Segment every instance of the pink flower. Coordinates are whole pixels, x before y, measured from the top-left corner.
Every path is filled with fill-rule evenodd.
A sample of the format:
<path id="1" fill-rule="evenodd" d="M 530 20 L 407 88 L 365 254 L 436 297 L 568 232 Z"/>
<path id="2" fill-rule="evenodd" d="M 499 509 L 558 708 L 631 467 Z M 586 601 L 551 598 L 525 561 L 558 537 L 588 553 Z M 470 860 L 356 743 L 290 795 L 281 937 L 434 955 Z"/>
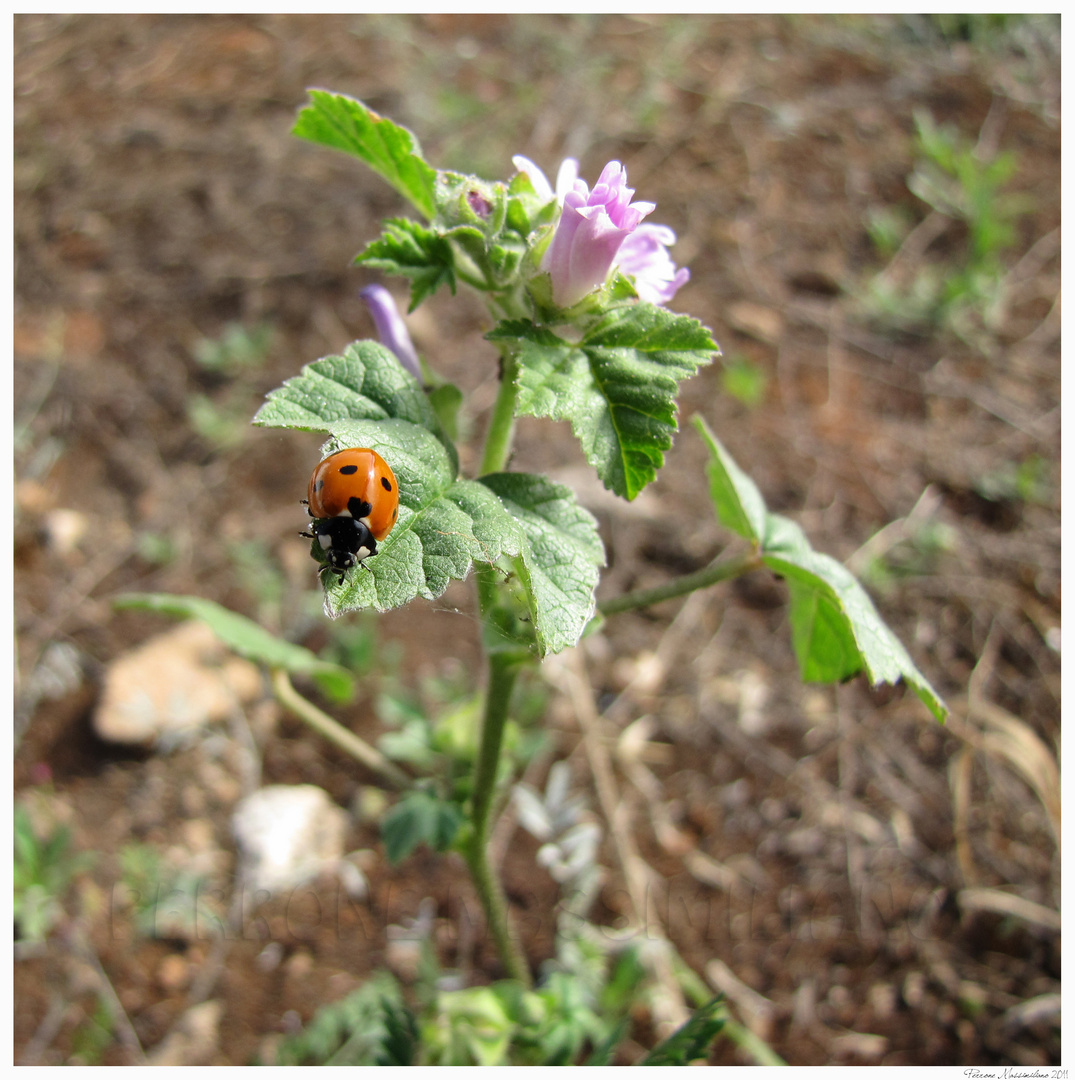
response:
<path id="1" fill-rule="evenodd" d="M 633 278 L 640 299 L 659 305 L 667 304 L 673 297 L 678 289 L 689 280 L 690 274 L 687 268 L 677 269 L 666 249 L 675 243 L 675 233 L 666 226 L 646 223 L 641 225 L 622 243 L 615 259 L 615 264 L 619 270 Z"/>
<path id="2" fill-rule="evenodd" d="M 420 363 L 405 323 L 389 291 L 381 285 L 371 285 L 361 291 L 360 295 L 367 305 L 371 314 L 381 342 L 395 354 L 404 368 L 421 382 L 422 376 Z"/>
<path id="3" fill-rule="evenodd" d="M 690 276 L 686 268 L 677 269 L 666 249 L 675 243 L 675 232 L 663 225 L 641 224 L 642 219 L 653 210 L 656 204 L 646 202 L 630 203 L 634 191 L 626 187 L 626 172 L 618 162 L 608 163 L 592 193 L 578 177 L 578 161 L 569 157 L 560 164 L 555 192 L 540 167 L 521 154 L 512 158 L 515 167 L 528 176 L 539 198 L 547 202 L 555 196 L 562 208 L 561 218 L 541 266 L 552 276 L 554 301 L 561 307 L 570 307 L 605 282 L 613 267 L 633 278 L 640 300 L 666 305 Z"/>
<path id="4" fill-rule="evenodd" d="M 592 191 L 578 178 L 563 197 L 561 217 L 541 266 L 551 274 L 554 301 L 561 308 L 571 307 L 605 282 L 623 242 L 655 207 L 655 203 L 630 201 L 635 191 L 626 186 L 626 172 L 618 161 L 607 163 Z"/>

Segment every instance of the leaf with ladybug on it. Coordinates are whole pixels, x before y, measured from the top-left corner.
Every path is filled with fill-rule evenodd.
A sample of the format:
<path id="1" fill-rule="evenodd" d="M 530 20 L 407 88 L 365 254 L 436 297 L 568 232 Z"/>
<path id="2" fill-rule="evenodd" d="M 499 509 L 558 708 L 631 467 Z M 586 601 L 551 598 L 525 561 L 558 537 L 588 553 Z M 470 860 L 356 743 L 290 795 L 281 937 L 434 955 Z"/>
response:
<path id="1" fill-rule="evenodd" d="M 341 355 L 318 360 L 272 393 L 254 420 L 259 426 L 323 430 L 332 434 L 324 455 L 351 448 L 368 448 L 384 458 L 398 485 L 398 519 L 376 546 L 376 553 L 342 573 L 323 573 L 326 613 L 334 618 L 348 611 L 372 607 L 383 612 L 419 598 L 436 599 L 452 581 L 465 579 L 475 564 L 507 565 L 519 576 L 531 620 L 527 642 L 542 654 L 557 652 L 577 642 L 595 609 L 594 595 L 604 554 L 594 518 L 577 503 L 571 490 L 529 473 L 501 473 L 475 480 L 458 479 L 458 458 L 422 388 L 391 352 L 373 341 L 350 344 Z M 329 553 L 315 541 L 314 554 L 328 564 Z M 348 532 L 351 527 L 342 520 L 336 527 Z"/>

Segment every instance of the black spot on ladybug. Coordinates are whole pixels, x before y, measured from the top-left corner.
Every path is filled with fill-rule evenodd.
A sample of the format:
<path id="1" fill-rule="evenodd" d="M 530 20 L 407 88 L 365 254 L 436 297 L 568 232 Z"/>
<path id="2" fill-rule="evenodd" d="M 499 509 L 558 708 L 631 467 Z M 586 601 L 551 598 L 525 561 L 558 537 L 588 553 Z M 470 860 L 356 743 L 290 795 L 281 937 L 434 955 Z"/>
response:
<path id="1" fill-rule="evenodd" d="M 353 519 L 358 519 L 366 517 L 372 512 L 372 506 L 367 502 L 353 495 L 348 501 L 347 507 Z"/>
<path id="2" fill-rule="evenodd" d="M 381 477 L 381 483 L 384 489 L 390 492 L 392 489 L 392 485 L 390 481 L 385 477 Z"/>
<path id="3" fill-rule="evenodd" d="M 343 465 L 339 471 L 341 475 L 350 475 L 354 474 L 358 471 L 358 467 L 355 465 Z"/>
<path id="4" fill-rule="evenodd" d="M 392 518 L 393 524 L 396 520 L 398 515 L 398 507 L 393 510 Z"/>

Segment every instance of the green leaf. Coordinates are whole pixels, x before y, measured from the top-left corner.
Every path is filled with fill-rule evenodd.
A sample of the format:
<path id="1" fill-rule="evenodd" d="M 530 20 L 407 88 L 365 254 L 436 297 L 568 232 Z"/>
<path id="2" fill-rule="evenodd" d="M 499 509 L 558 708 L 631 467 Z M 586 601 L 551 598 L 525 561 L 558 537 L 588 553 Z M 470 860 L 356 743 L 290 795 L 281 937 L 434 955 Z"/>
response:
<path id="1" fill-rule="evenodd" d="M 425 791 L 416 791 L 407 795 L 386 814 L 381 825 L 382 837 L 390 864 L 396 865 L 420 844 L 425 843 L 435 851 L 445 851 L 451 846 L 463 821 L 462 812 L 456 804 L 444 801 Z"/>
<path id="2" fill-rule="evenodd" d="M 304 366 L 301 373 L 267 395 L 267 400 L 252 421 L 257 426 L 327 431 L 332 423 L 345 419 L 400 419 L 430 427 L 435 423 L 434 413 L 420 385 L 388 348 L 373 340 L 359 340 L 348 345 L 341 355 L 331 355 Z"/>
<path id="3" fill-rule="evenodd" d="M 362 340 L 349 344 L 341 355 L 328 356 L 303 367 L 301 373 L 270 393 L 252 422 L 258 426 L 308 430 L 331 431 L 338 422 L 349 420 L 400 420 L 424 427 L 437 437 L 449 459 L 453 476 L 459 465 L 454 445 L 444 432 L 434 408 L 418 381 L 406 370 L 388 348 L 373 340 Z"/>
<path id="4" fill-rule="evenodd" d="M 656 476 L 676 429 L 676 399 L 679 381 L 692 375 L 720 351 L 708 329 L 696 321 L 652 304 L 638 303 L 609 310 L 576 345 L 527 320 L 503 321 L 487 338 L 513 346 L 519 363 L 517 413 L 570 421 L 588 459 L 607 488 L 631 500 Z"/>
<path id="5" fill-rule="evenodd" d="M 762 495 L 752 480 L 743 472 L 699 415 L 694 422 L 711 451 L 708 466 L 712 500 L 721 523 L 759 546 L 763 563 L 788 581 L 793 645 L 804 681 L 833 682 L 845 680 L 864 670 L 873 685 L 905 681 L 942 723 L 948 709 L 912 661 L 907 651 L 881 618 L 863 587 L 844 566 L 830 556 L 814 551 L 801 527 L 786 517 L 768 512 Z"/>
<path id="6" fill-rule="evenodd" d="M 382 611 L 401 606 L 420 596 L 431 600 L 441 595 L 452 580 L 464 580 L 475 561 L 496 563 L 501 557 L 519 555 L 524 541 L 521 530 L 492 492 L 478 481 L 455 480 L 455 464 L 439 441 L 427 429 L 399 420 L 379 421 L 342 421 L 330 427 L 334 438 L 328 446 L 368 446 L 380 452 L 393 469 L 399 485 L 400 505 L 398 523 L 378 546 L 378 553 L 350 572 L 342 583 L 326 574 L 326 609 L 331 618 L 349 610 L 372 607 Z"/>
<path id="7" fill-rule="evenodd" d="M 387 972 L 378 972 L 366 983 L 342 999 L 320 1007 L 303 1030 L 282 1039 L 275 1051 L 275 1065 L 357 1065 L 362 1066 L 411 1065 L 414 1061 L 419 1042 L 416 1020 L 404 1002 L 398 983 Z"/>
<path id="8" fill-rule="evenodd" d="M 780 515 L 769 514 L 762 550 L 763 563 L 788 580 L 793 643 L 804 681 L 836 682 L 865 671 L 872 685 L 897 683 L 902 677 L 941 723 L 947 717 L 947 707 L 915 665 L 901 642 L 883 621 L 863 587 L 841 563 L 827 555 L 814 551 L 799 525 Z"/>
<path id="9" fill-rule="evenodd" d="M 410 131 L 379 115 L 359 100 L 322 90 L 310 89 L 311 103 L 300 111 L 292 134 L 349 153 L 360 158 L 406 198 L 429 219 L 433 218 L 435 207 L 436 171 L 423 160 L 417 139 Z"/>
<path id="10" fill-rule="evenodd" d="M 182 618 L 196 618 L 205 623 L 224 644 L 243 657 L 271 668 L 282 668 L 290 673 L 312 677 L 329 695 L 341 701 L 353 695 L 353 677 L 346 669 L 319 659 L 316 655 L 303 647 L 281 639 L 270 633 L 256 623 L 211 601 L 200 597 L 165 594 L 132 593 L 119 596 L 113 602 L 117 608 L 147 610 Z"/>
<path id="11" fill-rule="evenodd" d="M 496 494 L 507 511 L 521 527 L 526 541 L 518 559 L 520 573 L 532 604 L 531 613 L 542 653 L 556 653 L 577 643 L 595 609 L 594 593 L 599 579 L 598 569 L 605 564 L 605 554 L 594 517 L 578 504 L 572 491 L 541 476 L 519 473 L 499 473 L 483 476 L 480 482 Z"/>
<path id="12" fill-rule="evenodd" d="M 712 432 L 701 415 L 697 413 L 693 418 L 695 426 L 707 443 L 710 453 L 707 471 L 710 483 L 710 494 L 718 519 L 724 526 L 756 544 L 762 539 L 766 525 L 766 508 L 764 499 L 756 485 L 738 466 Z"/>
<path id="13" fill-rule="evenodd" d="M 442 285 L 447 285 L 454 296 L 456 289 L 455 266 L 451 245 L 443 235 L 412 220 L 400 218 L 386 219 L 384 232 L 355 259 L 357 263 L 409 278 L 413 282 L 409 310 L 413 311 L 422 301 Z"/>
<path id="14" fill-rule="evenodd" d="M 718 995 L 705 1005 L 696 1010 L 689 1020 L 647 1055 L 640 1064 L 646 1066 L 685 1066 L 696 1060 L 707 1056 L 711 1043 L 724 1025 L 723 995 Z"/>

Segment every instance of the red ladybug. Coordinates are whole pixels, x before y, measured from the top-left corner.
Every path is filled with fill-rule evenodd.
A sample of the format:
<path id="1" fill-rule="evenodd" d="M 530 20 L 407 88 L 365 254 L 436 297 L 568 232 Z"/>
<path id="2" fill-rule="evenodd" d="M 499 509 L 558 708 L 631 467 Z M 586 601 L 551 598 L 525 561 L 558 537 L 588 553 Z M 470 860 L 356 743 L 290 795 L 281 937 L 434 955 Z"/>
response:
<path id="1" fill-rule="evenodd" d="M 306 504 L 313 520 L 312 531 L 301 535 L 316 540 L 325 553 L 325 569 L 333 569 L 342 581 L 347 570 L 377 552 L 377 541 L 385 539 L 397 520 L 399 504 L 398 486 L 393 471 L 376 451 L 365 447 L 340 450 L 323 459 L 315 468 L 309 482 Z"/>

